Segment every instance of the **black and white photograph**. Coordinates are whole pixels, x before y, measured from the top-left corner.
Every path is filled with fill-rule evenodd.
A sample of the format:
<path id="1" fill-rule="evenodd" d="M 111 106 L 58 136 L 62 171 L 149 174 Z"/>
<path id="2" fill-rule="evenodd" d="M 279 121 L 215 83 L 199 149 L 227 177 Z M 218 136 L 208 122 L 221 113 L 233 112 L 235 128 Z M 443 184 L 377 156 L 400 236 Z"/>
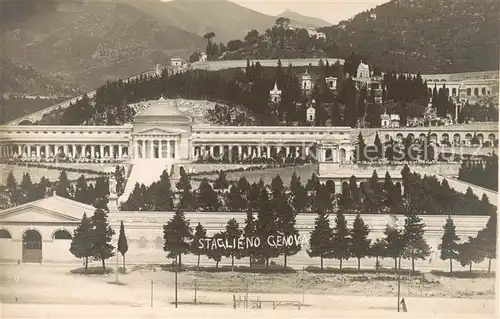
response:
<path id="1" fill-rule="evenodd" d="M 500 1 L 493 0 L 0 0 L 0 318 L 500 318 L 498 243 L 498 172 L 500 53 Z"/>

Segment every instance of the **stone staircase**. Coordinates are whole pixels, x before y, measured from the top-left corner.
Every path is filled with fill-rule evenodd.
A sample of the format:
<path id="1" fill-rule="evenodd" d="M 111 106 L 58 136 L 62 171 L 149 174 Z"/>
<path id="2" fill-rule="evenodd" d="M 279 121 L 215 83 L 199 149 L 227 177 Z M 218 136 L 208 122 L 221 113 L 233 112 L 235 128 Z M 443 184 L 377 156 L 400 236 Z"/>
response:
<path id="1" fill-rule="evenodd" d="M 128 177 L 125 188 L 124 192 L 118 200 L 119 203 L 123 203 L 128 199 L 134 188 L 136 183 L 143 184 L 146 186 L 150 186 L 154 182 L 159 180 L 162 173 L 165 169 L 170 175 L 173 165 L 178 161 L 170 159 L 134 159 L 131 166 L 131 170 Z"/>

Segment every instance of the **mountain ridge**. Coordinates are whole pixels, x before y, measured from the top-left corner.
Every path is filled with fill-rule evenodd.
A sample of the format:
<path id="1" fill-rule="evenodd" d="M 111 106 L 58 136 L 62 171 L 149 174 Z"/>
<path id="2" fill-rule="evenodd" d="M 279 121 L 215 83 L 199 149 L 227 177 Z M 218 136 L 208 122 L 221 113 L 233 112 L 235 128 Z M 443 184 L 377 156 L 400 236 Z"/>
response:
<path id="1" fill-rule="evenodd" d="M 288 18 L 293 21 L 299 21 L 302 25 L 306 27 L 308 26 L 316 28 L 324 27 L 329 26 L 334 24 L 325 20 L 315 17 L 303 15 L 299 13 L 293 11 L 287 8 L 281 13 L 275 16 L 276 18 L 279 17 L 284 17 Z"/>

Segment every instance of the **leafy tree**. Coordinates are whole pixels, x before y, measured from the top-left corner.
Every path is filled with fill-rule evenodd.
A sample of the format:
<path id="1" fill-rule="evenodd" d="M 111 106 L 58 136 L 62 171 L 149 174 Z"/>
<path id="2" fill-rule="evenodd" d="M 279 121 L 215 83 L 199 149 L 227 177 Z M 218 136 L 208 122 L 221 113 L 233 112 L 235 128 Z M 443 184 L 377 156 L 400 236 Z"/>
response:
<path id="1" fill-rule="evenodd" d="M 115 191 L 118 196 L 121 196 L 123 193 L 125 189 L 125 182 L 126 184 L 125 175 L 125 170 L 124 166 L 121 166 L 117 165 L 115 169 L 114 176 L 116 183 L 116 189 Z"/>
<path id="2" fill-rule="evenodd" d="M 278 219 L 275 212 L 272 209 L 271 204 L 267 190 L 264 188 L 260 189 L 259 204 L 257 215 L 256 232 L 255 230 L 256 237 L 259 237 L 261 244 L 258 248 L 257 255 L 262 258 L 266 259 L 266 267 L 270 266 L 269 265 L 269 259 L 279 256 L 279 251 L 278 247 L 274 247 L 268 242 L 268 238 L 277 234 L 277 221 Z"/>
<path id="3" fill-rule="evenodd" d="M 67 176 L 66 170 L 63 169 L 60 174 L 57 184 L 56 189 L 56 194 L 59 196 L 67 198 L 71 198 L 70 193 L 70 184 L 69 180 Z"/>
<path id="4" fill-rule="evenodd" d="M 304 211 L 308 204 L 307 201 L 308 200 L 307 191 L 300 181 L 300 177 L 297 177 L 295 171 L 291 178 L 290 187 L 290 193 L 292 199 L 291 202 L 293 208 L 296 213 L 299 213 Z"/>
<path id="5" fill-rule="evenodd" d="M 459 260 L 458 243 L 459 239 L 456 233 L 455 225 L 451 216 L 448 216 L 445 224 L 443 227 L 444 233 L 442 237 L 442 241 L 439 247 L 440 251 L 441 249 L 440 258 L 443 260 L 449 260 L 450 268 L 450 274 L 453 271 L 452 266 L 452 260 Z"/>
<path id="6" fill-rule="evenodd" d="M 216 263 L 216 268 L 218 268 L 218 265 L 224 255 L 224 252 L 223 247 L 219 247 L 218 244 L 215 249 L 208 249 L 206 253 L 207 257 L 210 259 L 214 260 Z M 221 232 L 217 232 L 211 239 L 212 241 L 223 240 L 224 240 L 224 234 Z"/>
<path id="7" fill-rule="evenodd" d="M 229 183 L 226 178 L 226 173 L 221 170 L 219 173 L 218 178 L 215 180 L 213 188 L 215 189 L 219 189 L 221 190 L 226 189 L 229 187 Z"/>
<path id="8" fill-rule="evenodd" d="M 87 274 L 88 264 L 88 258 L 92 256 L 92 226 L 91 219 L 88 218 L 85 212 L 80 223 L 74 231 L 69 251 L 77 258 L 84 258 L 85 264 L 85 274 Z"/>
<path id="9" fill-rule="evenodd" d="M 180 192 L 180 199 L 178 205 L 178 209 L 188 211 L 195 210 L 197 205 L 196 198 L 192 191 L 192 187 L 190 182 L 189 177 L 186 173 L 183 167 L 180 167 L 180 176 L 179 180 L 176 185 L 176 187 Z"/>
<path id="10" fill-rule="evenodd" d="M 387 246 L 384 240 L 377 238 L 370 248 L 370 256 L 372 256 L 376 258 L 376 262 L 375 267 L 376 267 L 376 271 L 378 274 L 379 262 L 379 258 L 383 258 L 386 257 L 387 253 L 387 249 L 386 248 Z"/>
<path id="11" fill-rule="evenodd" d="M 114 248 L 110 243 L 115 232 L 111 227 L 108 222 L 107 217 L 108 219 L 107 213 L 104 209 L 97 207 L 91 219 L 92 221 L 93 230 L 91 233 L 91 238 L 92 248 L 91 250 L 93 259 L 102 261 L 103 272 L 105 273 L 106 270 L 104 261 L 115 255 Z"/>
<path id="12" fill-rule="evenodd" d="M 478 246 L 478 243 L 476 239 L 472 237 L 469 237 L 467 242 L 460 244 L 458 248 L 459 254 L 459 260 L 460 264 L 464 267 L 468 265 L 469 267 L 469 272 L 472 272 L 472 263 L 480 263 L 484 258 L 481 253 L 482 253 Z"/>
<path id="13" fill-rule="evenodd" d="M 121 254 L 123 258 L 123 267 L 125 270 L 125 255 L 128 250 L 128 245 L 123 222 L 122 220 L 120 223 L 120 228 L 118 242 L 118 250 Z"/>
<path id="14" fill-rule="evenodd" d="M 189 225 L 189 220 L 186 219 L 184 214 L 181 210 L 177 210 L 171 220 L 168 221 L 166 225 L 163 226 L 163 237 L 165 241 L 164 245 L 163 250 L 168 253 L 166 258 L 174 258 L 178 259 L 178 264 L 179 270 L 181 267 L 181 258 L 182 254 L 187 254 L 189 251 L 190 245 L 189 243 L 193 236 L 192 234 L 192 230 Z"/>
<path id="15" fill-rule="evenodd" d="M 191 242 L 189 251 L 194 254 L 198 256 L 197 263 L 197 269 L 199 269 L 200 260 L 200 256 L 206 254 L 208 249 L 204 246 L 200 248 L 200 239 L 205 239 L 207 236 L 207 232 L 201 224 L 202 223 L 198 223 L 197 227 L 196 225 L 194 236 L 192 242 Z"/>
<path id="16" fill-rule="evenodd" d="M 157 185 L 155 200 L 154 205 L 154 211 L 171 211 L 174 209 L 173 200 L 173 191 L 172 193 L 170 178 L 166 169 L 161 174 L 159 182 L 155 185 Z"/>
<path id="17" fill-rule="evenodd" d="M 397 267 L 397 262 L 398 258 L 400 258 L 405 247 L 403 232 L 399 229 L 398 229 L 396 225 L 392 225 L 388 224 L 383 232 L 385 236 L 384 241 L 386 245 L 386 256 L 394 259 L 395 269 L 396 271 Z"/>
<path id="18" fill-rule="evenodd" d="M 246 205 L 245 205 L 243 197 L 239 188 L 237 184 L 231 186 L 230 190 L 227 196 L 227 206 L 229 210 L 229 211 L 238 212 L 243 210 Z"/>
<path id="19" fill-rule="evenodd" d="M 331 256 L 336 259 L 340 260 L 340 271 L 342 271 L 342 262 L 345 258 L 347 261 L 350 256 L 350 244 L 349 231 L 347 226 L 347 222 L 344 216 L 340 210 L 336 215 L 335 221 L 335 225 L 333 230 L 332 247 Z"/>
<path id="20" fill-rule="evenodd" d="M 321 270 L 323 270 L 323 258 L 329 258 L 332 248 L 332 243 L 333 231 L 330 226 L 329 222 L 328 213 L 322 211 L 318 211 L 318 215 L 315 220 L 314 229 L 311 231 L 311 235 L 309 241 L 309 245 L 310 249 L 306 251 L 310 257 L 320 257 L 321 263 Z"/>
<path id="21" fill-rule="evenodd" d="M 353 227 L 350 231 L 351 245 L 350 249 L 352 256 L 358 258 L 358 273 L 360 269 L 360 259 L 365 257 L 369 255 L 370 251 L 370 244 L 371 240 L 367 238 L 370 231 L 368 225 L 366 225 L 360 215 L 361 214 L 357 214 L 353 223 Z"/>
<path id="22" fill-rule="evenodd" d="M 237 245 L 233 245 L 234 241 L 238 241 L 242 234 L 242 232 L 239 228 L 239 223 L 233 218 L 228 221 L 225 230 L 223 234 L 224 237 L 227 241 L 232 247 L 231 248 L 227 247 L 224 252 L 224 257 L 231 257 L 231 263 L 232 271 L 234 271 L 234 258 L 241 258 L 240 250 L 239 252 Z"/>
<path id="23" fill-rule="evenodd" d="M 414 260 L 416 255 L 415 250 L 417 247 L 417 243 L 421 241 L 423 237 L 425 230 L 425 223 L 422 222 L 422 219 L 413 212 L 410 212 L 406 217 L 404 226 L 404 230 L 403 234 L 404 242 L 408 250 L 408 256 L 412 261 L 412 271 L 415 271 L 414 266 Z M 421 245 L 422 248 L 422 242 Z"/>
<path id="24" fill-rule="evenodd" d="M 220 203 L 216 192 L 212 188 L 208 181 L 208 179 L 204 178 L 199 185 L 197 202 L 199 207 L 204 211 L 208 211 L 212 212 L 218 210 L 220 206 Z"/>

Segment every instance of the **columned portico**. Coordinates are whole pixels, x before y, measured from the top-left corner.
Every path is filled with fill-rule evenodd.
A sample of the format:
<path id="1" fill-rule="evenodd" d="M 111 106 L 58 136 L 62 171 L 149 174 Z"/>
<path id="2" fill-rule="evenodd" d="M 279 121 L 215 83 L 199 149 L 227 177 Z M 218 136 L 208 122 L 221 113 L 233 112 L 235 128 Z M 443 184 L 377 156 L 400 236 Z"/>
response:
<path id="1" fill-rule="evenodd" d="M 179 142 L 179 137 L 173 136 L 157 136 L 137 135 L 134 139 L 133 143 L 134 153 L 134 158 L 139 159 L 176 159 L 176 153 L 177 145 Z"/>

